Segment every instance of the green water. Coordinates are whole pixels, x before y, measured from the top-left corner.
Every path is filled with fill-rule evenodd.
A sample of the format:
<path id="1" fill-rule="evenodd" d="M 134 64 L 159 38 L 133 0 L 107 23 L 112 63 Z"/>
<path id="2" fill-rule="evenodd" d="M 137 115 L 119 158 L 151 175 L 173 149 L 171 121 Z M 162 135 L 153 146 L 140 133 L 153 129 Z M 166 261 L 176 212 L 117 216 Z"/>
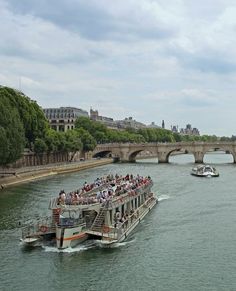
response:
<path id="1" fill-rule="evenodd" d="M 156 290 L 175 290 L 179 291 L 190 290 L 236 290 L 236 190 L 236 165 L 232 164 L 232 155 L 218 154 L 210 154 L 206 156 L 205 161 L 216 166 L 220 173 L 220 178 L 199 178 L 190 175 L 190 171 L 193 166 L 193 158 L 187 155 L 171 157 L 171 164 L 157 164 L 157 160 L 144 160 L 134 164 L 113 164 L 77 173 L 55 176 L 4 190 L 0 194 L 0 290 Z M 59 252 L 56 248 L 39 246 L 32 249 L 24 249 L 19 242 L 20 232 L 19 221 L 25 221 L 43 215 L 49 214 L 48 205 L 49 198 L 57 194 L 61 188 L 67 191 L 76 189 L 82 185 L 84 181 L 91 181 L 98 177 L 110 173 L 151 175 L 154 181 L 153 189 L 159 198 L 160 202 L 135 230 L 128 240 L 111 249 L 102 249 L 86 243 L 75 248 Z"/>

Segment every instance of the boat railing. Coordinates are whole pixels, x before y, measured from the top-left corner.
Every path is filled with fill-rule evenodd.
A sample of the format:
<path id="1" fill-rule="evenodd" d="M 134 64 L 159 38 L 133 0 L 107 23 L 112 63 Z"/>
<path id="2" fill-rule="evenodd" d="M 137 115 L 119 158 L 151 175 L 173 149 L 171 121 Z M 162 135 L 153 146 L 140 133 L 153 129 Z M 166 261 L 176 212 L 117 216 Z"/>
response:
<path id="1" fill-rule="evenodd" d="M 51 233 L 55 232 L 55 224 L 53 224 L 52 219 L 52 217 L 43 217 L 45 218 L 40 218 L 40 219 L 34 222 L 33 222 L 26 226 L 23 226 L 21 229 L 22 235 L 22 239 L 33 236 L 39 236 L 44 234 Z"/>
<path id="2" fill-rule="evenodd" d="M 102 235 L 103 239 L 114 240 L 118 240 L 123 234 L 126 231 L 137 221 L 139 220 L 141 215 L 146 211 L 146 207 L 147 207 L 152 203 L 155 198 L 154 197 L 152 192 L 151 194 L 144 204 L 143 204 L 127 217 L 123 222 L 119 222 L 114 225 L 116 226 L 110 226 L 112 227 L 105 226 L 103 229 Z"/>
<path id="3" fill-rule="evenodd" d="M 82 193 L 81 194 L 82 197 L 86 196 L 88 197 L 95 196 L 96 198 L 96 192 L 103 189 L 107 189 L 110 184 L 111 181 L 106 181 L 100 185 L 96 187 L 94 187 L 90 190 L 86 192 L 86 191 Z M 53 209 L 58 207 L 59 206 L 58 201 L 58 197 L 54 197 L 50 199 L 49 205 L 49 209 Z M 124 178 L 125 177 L 121 177 L 117 179 L 116 178 L 116 183 L 117 183 L 121 182 Z M 86 203 L 89 204 L 91 203 Z"/>
<path id="4" fill-rule="evenodd" d="M 86 225 L 85 220 L 80 218 L 76 219 L 72 218 L 60 218 L 59 223 L 57 225 L 60 227 L 74 227 L 79 225 L 84 226 Z"/>
<path id="5" fill-rule="evenodd" d="M 119 206 L 121 204 L 123 204 L 129 201 L 134 197 L 143 193 L 146 189 L 150 189 L 153 184 L 153 183 L 151 180 L 149 183 L 141 186 L 140 187 L 133 190 L 130 190 L 124 194 L 117 196 L 116 196 L 110 201 L 106 205 L 107 208 L 115 208 Z"/>
<path id="6" fill-rule="evenodd" d="M 143 193 L 145 190 L 149 191 L 153 184 L 152 180 L 149 180 L 147 184 L 142 185 L 135 189 L 130 189 L 124 193 L 119 194 L 119 193 L 114 196 L 113 196 L 112 200 L 108 200 L 109 202 L 110 203 L 105 203 L 108 201 L 105 201 L 104 205 L 109 208 L 111 208 L 117 206 L 126 202 L 133 196 L 139 195 Z M 85 201 L 84 200 L 82 204 L 76 204 L 78 203 L 72 204 L 67 204 L 66 202 L 62 203 L 59 203 L 58 198 L 59 197 L 53 197 L 55 198 L 51 198 L 49 205 L 49 209 L 61 208 L 65 210 L 73 210 L 79 208 L 81 209 L 86 208 L 92 206 L 98 205 L 101 203 L 99 202 L 94 202 L 93 200 L 89 201 Z M 92 191 L 91 193 L 87 192 L 85 194 L 91 197 L 92 196 L 96 197 L 96 194 Z"/>
<path id="7" fill-rule="evenodd" d="M 65 203 L 60 202 L 59 204 L 58 199 L 59 198 L 51 198 L 50 202 L 49 203 L 49 209 L 53 209 L 60 208 L 63 210 L 74 210 L 86 208 L 93 206 L 96 206 L 100 204 L 99 202 L 88 202 L 84 201 L 81 205 L 81 203 L 74 203 L 70 204 L 63 202 Z"/>

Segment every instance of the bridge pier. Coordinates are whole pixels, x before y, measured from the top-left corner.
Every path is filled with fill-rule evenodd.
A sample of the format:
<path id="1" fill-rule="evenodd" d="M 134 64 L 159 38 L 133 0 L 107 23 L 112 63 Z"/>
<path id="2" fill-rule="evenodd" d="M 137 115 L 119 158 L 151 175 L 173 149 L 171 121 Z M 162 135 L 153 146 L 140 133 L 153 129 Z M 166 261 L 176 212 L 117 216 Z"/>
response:
<path id="1" fill-rule="evenodd" d="M 233 162 L 235 165 L 236 161 L 236 154 L 235 153 L 231 153 L 233 157 Z"/>
<path id="2" fill-rule="evenodd" d="M 158 163 L 168 163 L 168 154 L 165 152 L 160 152 L 157 154 L 158 158 Z"/>
<path id="3" fill-rule="evenodd" d="M 194 153 L 195 163 L 203 163 L 204 154 L 201 152 L 196 152 Z"/>

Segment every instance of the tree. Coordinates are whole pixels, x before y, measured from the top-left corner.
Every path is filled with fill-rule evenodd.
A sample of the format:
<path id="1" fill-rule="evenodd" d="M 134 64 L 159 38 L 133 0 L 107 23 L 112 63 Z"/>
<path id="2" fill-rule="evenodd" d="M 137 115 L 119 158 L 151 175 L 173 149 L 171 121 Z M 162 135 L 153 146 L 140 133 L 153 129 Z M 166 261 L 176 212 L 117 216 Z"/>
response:
<path id="1" fill-rule="evenodd" d="M 74 152 L 79 151 L 83 149 L 83 144 L 81 140 L 79 132 L 75 130 L 70 130 L 65 133 L 65 137 L 66 139 L 67 145 L 66 147 L 67 151 Z"/>
<path id="2" fill-rule="evenodd" d="M 4 87 L 0 87 L 0 124 L 1 132 L 0 130 L 1 135 L 0 150 L 0 165 L 5 166 L 10 163 L 15 162 L 22 155 L 25 144 L 24 128 L 17 110 L 11 102 L 11 96 L 8 92 Z"/>
<path id="3" fill-rule="evenodd" d="M 93 137 L 89 132 L 82 128 L 78 128 L 80 129 L 77 129 L 77 131 L 82 142 L 83 146 L 83 151 L 86 152 L 94 150 L 94 149 L 96 146 L 96 141 Z"/>
<path id="4" fill-rule="evenodd" d="M 45 137 L 44 139 L 47 146 L 47 151 L 50 152 L 56 152 L 58 150 L 60 141 L 59 142 L 58 134 L 55 130 L 51 129 L 48 129 L 46 132 Z"/>
<path id="5" fill-rule="evenodd" d="M 43 138 L 48 127 L 48 123 L 45 116 L 43 112 L 37 103 L 26 96 L 21 92 L 15 90 L 11 88 L 4 87 L 5 95 L 7 96 L 10 103 L 12 107 L 16 108 L 19 114 L 22 124 L 23 124 L 27 146 L 31 148 L 31 147 L 34 142 L 36 138 Z"/>
<path id="6" fill-rule="evenodd" d="M 0 158 L 0 165 L 5 165 L 7 163 L 7 159 L 9 154 L 9 139 L 7 138 L 7 134 L 5 129 L 1 126 L 0 127 Z"/>
<path id="7" fill-rule="evenodd" d="M 36 138 L 34 145 L 34 151 L 36 154 L 40 154 L 46 152 L 47 150 L 47 146 L 44 140 L 40 139 L 41 138 Z"/>
<path id="8" fill-rule="evenodd" d="M 94 125 L 93 127 L 94 122 L 92 121 L 87 117 L 80 116 L 82 117 L 77 118 L 75 122 L 75 128 L 77 129 L 82 128 L 86 130 L 90 133 L 93 131 Z"/>

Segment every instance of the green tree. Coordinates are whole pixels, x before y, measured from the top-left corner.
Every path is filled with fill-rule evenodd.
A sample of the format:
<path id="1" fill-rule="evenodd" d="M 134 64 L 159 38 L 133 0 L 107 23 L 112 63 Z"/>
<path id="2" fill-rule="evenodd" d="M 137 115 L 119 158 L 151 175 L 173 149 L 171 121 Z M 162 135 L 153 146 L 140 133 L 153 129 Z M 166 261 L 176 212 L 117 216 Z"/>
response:
<path id="1" fill-rule="evenodd" d="M 0 118 L 1 137 L 0 148 L 1 151 L 0 156 L 0 165 L 4 166 L 8 164 L 16 161 L 22 155 L 25 144 L 24 129 L 19 114 L 17 110 L 11 102 L 10 98 L 11 96 L 5 88 L 6 87 L 0 87 L 0 113 L 1 111 Z"/>
<path id="2" fill-rule="evenodd" d="M 82 142 L 83 146 L 83 151 L 86 152 L 94 150 L 94 149 L 96 146 L 96 141 L 93 137 L 89 132 L 82 128 L 78 128 L 80 129 L 77 129 L 77 131 Z"/>
<path id="3" fill-rule="evenodd" d="M 78 128 L 82 128 L 86 130 L 90 133 L 93 132 L 94 126 L 93 127 L 94 121 L 91 121 L 88 117 L 84 117 L 82 116 L 78 118 L 77 118 L 75 122 L 75 128 L 80 129 Z"/>
<path id="4" fill-rule="evenodd" d="M 9 139 L 8 139 L 6 130 L 1 126 L 0 127 L 0 158 L 0 165 L 4 165 L 7 164 L 7 160 L 9 153 Z"/>
<path id="5" fill-rule="evenodd" d="M 26 96 L 23 93 L 7 87 L 4 87 L 5 94 L 6 94 L 12 107 L 16 108 L 19 114 L 21 121 L 23 124 L 27 146 L 31 148 L 31 147 L 34 142 L 36 138 L 43 138 L 48 127 L 48 123 L 45 117 L 43 112 L 37 103 Z"/>
<path id="6" fill-rule="evenodd" d="M 70 130 L 65 133 L 65 134 L 67 145 L 67 151 L 72 152 L 81 151 L 83 148 L 83 144 L 81 140 L 79 132 L 75 130 Z"/>
<path id="7" fill-rule="evenodd" d="M 47 146 L 44 140 L 39 138 L 36 138 L 34 145 L 34 152 L 37 154 L 43 153 L 47 151 Z"/>
<path id="8" fill-rule="evenodd" d="M 59 146 L 60 142 L 58 132 L 57 132 L 54 130 L 49 128 L 46 132 L 44 139 L 47 146 L 47 151 L 50 152 L 54 152 L 58 151 Z"/>

